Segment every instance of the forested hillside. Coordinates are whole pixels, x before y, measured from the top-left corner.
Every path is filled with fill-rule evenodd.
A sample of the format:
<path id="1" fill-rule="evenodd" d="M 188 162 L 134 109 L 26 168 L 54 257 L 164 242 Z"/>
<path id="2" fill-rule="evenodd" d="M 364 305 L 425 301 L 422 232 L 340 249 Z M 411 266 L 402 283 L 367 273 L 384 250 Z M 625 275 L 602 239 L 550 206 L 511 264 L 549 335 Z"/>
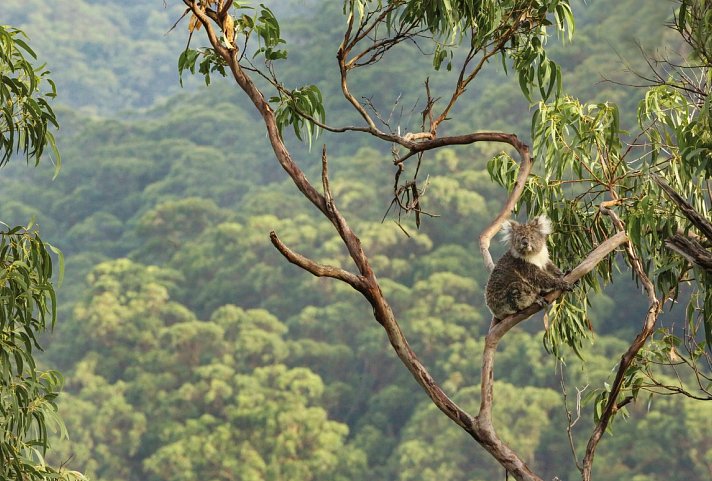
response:
<path id="1" fill-rule="evenodd" d="M 0 22 L 24 29 L 58 82 L 60 131 L 56 135 L 64 164 L 56 180 L 50 167 L 9 166 L 0 172 L 0 220 L 13 226 L 33 219 L 66 257 L 66 276 L 59 292 L 60 318 L 43 357 L 68 379 L 60 409 L 71 439 L 53 443 L 55 463 L 65 462 L 97 481 L 286 480 L 482 481 L 503 478 L 503 471 L 432 407 L 393 354 L 368 305 L 348 286 L 312 277 L 285 261 L 268 240 L 275 230 L 290 247 L 332 265 L 344 266 L 349 260 L 331 226 L 315 215 L 274 161 L 256 115 L 225 79 L 215 75 L 210 86 L 185 74 L 181 91 L 175 64 L 185 44 L 184 30 L 169 32 L 183 11 L 173 3 L 99 0 L 12 1 L 0 5 Z M 322 141 L 328 143 L 332 191 L 359 234 L 414 349 L 463 406 L 479 405 L 479 357 L 491 317 L 482 298 L 487 276 L 475 242 L 507 194 L 490 180 L 486 162 L 497 150 L 471 146 L 438 152 L 438 162 L 427 165 L 426 211 L 419 230 L 411 218 L 398 225 L 391 204 L 394 170 L 385 151 L 358 137 L 323 135 L 310 149 L 289 135 L 289 142 L 313 178 L 319 178 Z M 623 278 L 591 306 L 592 339 L 579 358 L 568 352 L 563 366 L 542 347 L 543 317 L 533 318 L 503 341 L 496 370 L 498 405 L 494 413 L 502 436 L 547 478 L 579 479 L 575 465 L 563 472 L 561 460 L 571 457 L 560 385 L 592 390 L 610 378 L 621 348 L 633 337 L 635 313 L 645 309 L 644 300 L 630 302 L 635 285 Z M 633 128 L 640 91 L 601 79 L 635 83 L 627 68 L 645 68 L 635 42 L 652 51 L 676 41 L 663 25 L 673 17 L 671 4 L 644 0 L 573 1 L 577 24 L 573 43 L 551 48 L 562 68 L 565 89 L 586 100 L 619 102 L 624 126 Z M 709 405 L 681 397 L 658 397 L 629 406 L 630 419 L 618 419 L 597 454 L 598 479 L 648 481 L 709 479 L 712 451 L 712 422 Z M 321 87 L 328 117 L 349 122 L 351 116 L 339 95 L 333 47 L 342 30 L 342 2 L 292 0 L 274 6 L 291 47 L 286 76 Z M 472 88 L 448 130 L 457 131 L 463 121 L 508 131 L 529 133 L 531 115 L 515 77 L 493 72 L 486 87 Z M 430 58 L 403 56 L 361 73 L 355 85 L 384 85 L 382 97 L 370 100 L 381 107 L 393 106 L 393 124 L 409 124 L 421 114 L 413 108 L 423 87 L 410 70 L 430 65 Z M 572 436 L 582 445 L 592 422 L 591 405 L 585 408 Z M 433 86 L 451 84 L 455 72 L 433 72 Z"/>

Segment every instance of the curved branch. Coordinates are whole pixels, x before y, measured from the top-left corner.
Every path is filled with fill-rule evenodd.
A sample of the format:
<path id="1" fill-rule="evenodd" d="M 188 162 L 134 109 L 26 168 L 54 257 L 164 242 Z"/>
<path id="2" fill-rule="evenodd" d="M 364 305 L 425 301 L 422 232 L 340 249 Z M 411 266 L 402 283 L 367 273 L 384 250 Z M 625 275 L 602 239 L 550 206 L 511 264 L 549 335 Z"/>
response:
<path id="1" fill-rule="evenodd" d="M 340 280 L 350 285 L 355 289 L 361 292 L 365 291 L 365 284 L 362 278 L 341 268 L 337 267 L 319 264 L 308 258 L 291 250 L 280 240 L 275 232 L 271 230 L 270 235 L 270 240 L 275 247 L 290 263 L 294 264 L 315 276 L 320 277 L 329 277 Z"/>
<path id="2" fill-rule="evenodd" d="M 214 49 L 225 61 L 229 67 L 235 81 L 248 97 L 262 116 L 273 151 L 278 162 L 291 178 L 295 185 L 310 202 L 317 207 L 334 226 L 342 239 L 352 259 L 363 276 L 373 277 L 373 273 L 366 256 L 362 249 L 360 241 L 352 231 L 334 205 L 315 189 L 299 166 L 294 161 L 286 147 L 279 133 L 274 113 L 261 92 L 250 77 L 245 73 L 238 60 L 236 51 L 230 51 L 222 46 L 205 11 L 194 1 L 183 0 L 204 25 L 210 42 Z"/>
<path id="3" fill-rule="evenodd" d="M 357 111 L 366 122 L 372 131 L 378 131 L 374 122 L 363 107 L 351 93 L 348 88 L 347 79 L 346 81 L 348 68 L 346 64 L 346 57 L 350 49 L 347 45 L 353 25 L 354 17 L 353 13 L 349 13 L 348 26 L 342 43 L 337 52 L 337 58 L 339 66 L 341 79 L 341 87 L 342 93 L 347 100 Z"/>
<path id="4" fill-rule="evenodd" d="M 520 141 L 514 134 L 507 135 L 501 133 L 502 137 L 499 141 L 508 143 L 514 147 L 518 152 L 520 157 L 520 165 L 518 175 L 511 193 L 497 216 L 492 222 L 481 234 L 479 238 L 480 249 L 486 268 L 490 273 L 494 268 L 494 264 L 489 250 L 491 239 L 499 230 L 502 224 L 510 215 L 524 190 L 525 185 L 533 164 L 530 155 L 528 146 Z"/>

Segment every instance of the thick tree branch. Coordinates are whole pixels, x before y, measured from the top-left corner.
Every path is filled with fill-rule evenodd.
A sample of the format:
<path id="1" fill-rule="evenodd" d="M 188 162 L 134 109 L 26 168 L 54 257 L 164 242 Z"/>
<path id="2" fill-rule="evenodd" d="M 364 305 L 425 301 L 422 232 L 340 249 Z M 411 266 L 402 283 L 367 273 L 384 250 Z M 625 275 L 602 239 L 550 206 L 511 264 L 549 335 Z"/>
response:
<path id="1" fill-rule="evenodd" d="M 360 241 L 351 230 L 334 205 L 328 205 L 327 199 L 314 188 L 298 165 L 294 162 L 279 133 L 274 113 L 261 92 L 239 64 L 237 52 L 228 50 L 221 45 L 208 17 L 199 5 L 195 1 L 183 0 L 186 4 L 205 25 L 209 40 L 213 48 L 225 61 L 229 67 L 235 81 L 245 93 L 262 116 L 273 151 L 277 160 L 293 181 L 295 185 L 311 203 L 317 207 L 334 226 L 341 237 L 351 257 L 362 275 L 368 277 L 373 277 L 373 272 L 362 249 Z"/>
<path id="2" fill-rule="evenodd" d="M 658 176 L 653 176 L 656 183 L 660 186 L 670 199 L 674 203 L 677 205 L 683 215 L 708 239 L 712 242 L 712 224 L 695 210 L 687 201 L 668 185 L 663 179 Z"/>
<path id="3" fill-rule="evenodd" d="M 712 274 L 712 253 L 706 249 L 696 240 L 687 236 L 677 234 L 665 240 L 665 245 L 670 249 L 676 252 L 685 258 L 691 263 L 697 265 L 704 270 Z"/>
<path id="4" fill-rule="evenodd" d="M 706 271 L 712 274 L 712 253 L 704 248 L 699 242 L 691 237 L 678 234 L 673 236 L 665 241 L 666 246 L 684 257 L 690 262 L 700 267 Z M 695 210 L 684 198 L 675 191 L 661 178 L 657 176 L 653 176 L 655 182 L 659 185 L 674 204 L 676 204 L 680 211 L 699 231 L 704 236 L 710 241 L 712 241 L 712 224 Z"/>

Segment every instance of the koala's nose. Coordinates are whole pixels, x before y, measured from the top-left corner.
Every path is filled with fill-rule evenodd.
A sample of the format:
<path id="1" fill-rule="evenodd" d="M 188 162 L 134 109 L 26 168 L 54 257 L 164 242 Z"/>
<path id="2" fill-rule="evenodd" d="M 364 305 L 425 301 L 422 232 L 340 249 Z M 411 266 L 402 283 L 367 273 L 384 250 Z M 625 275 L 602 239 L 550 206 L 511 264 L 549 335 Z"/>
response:
<path id="1" fill-rule="evenodd" d="M 528 248 L 529 246 L 529 241 L 526 239 L 522 239 L 521 243 L 523 248 Z"/>

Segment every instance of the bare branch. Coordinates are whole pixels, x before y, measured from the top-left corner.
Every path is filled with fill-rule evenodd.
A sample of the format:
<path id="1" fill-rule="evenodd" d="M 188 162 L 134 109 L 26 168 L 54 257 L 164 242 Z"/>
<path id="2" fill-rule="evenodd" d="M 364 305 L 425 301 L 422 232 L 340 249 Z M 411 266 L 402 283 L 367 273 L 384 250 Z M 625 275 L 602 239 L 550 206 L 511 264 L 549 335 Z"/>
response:
<path id="1" fill-rule="evenodd" d="M 355 289 L 362 292 L 365 288 L 365 284 L 362 278 L 343 269 L 337 267 L 319 264 L 308 258 L 289 249 L 278 237 L 273 230 L 270 234 L 270 240 L 275 247 L 289 262 L 298 266 L 315 276 L 320 277 L 329 277 L 340 280 L 350 285 Z"/>
<path id="2" fill-rule="evenodd" d="M 326 201 L 327 207 L 330 211 L 333 211 L 334 205 L 334 201 L 329 182 L 328 175 L 328 165 L 326 151 L 326 145 L 323 145 L 322 154 L 322 176 L 321 174 L 323 193 Z"/>
<path id="3" fill-rule="evenodd" d="M 434 134 L 441 123 L 446 120 L 449 113 L 461 95 L 465 92 L 467 87 L 479 73 L 492 56 L 499 54 L 506 44 L 512 37 L 514 33 L 520 25 L 520 21 L 516 21 L 506 33 L 489 52 L 484 51 L 482 56 L 478 63 L 469 73 L 465 73 L 469 63 L 474 57 L 479 50 L 471 50 L 468 55 L 460 71 L 456 86 L 447 105 L 436 119 L 431 122 L 431 132 Z"/>
<path id="4" fill-rule="evenodd" d="M 576 406 L 575 410 L 576 416 L 574 419 L 573 413 L 569 410 L 568 403 L 568 396 L 564 373 L 564 366 L 562 362 L 560 365 L 560 383 L 561 389 L 567 421 L 567 425 L 566 430 L 572 457 L 579 471 L 583 469 L 577 457 L 575 444 L 573 436 L 573 427 L 577 424 L 581 417 L 581 397 L 583 393 L 588 387 L 588 385 L 582 389 L 576 388 Z"/>
<path id="5" fill-rule="evenodd" d="M 582 481 L 590 481 L 594 457 L 596 448 L 602 436 L 618 408 L 618 403 L 617 399 L 623 387 L 624 377 L 626 372 L 633 362 L 637 354 L 652 334 L 657 319 L 662 309 L 663 304 L 657 299 L 653 283 L 645 273 L 641 262 L 631 243 L 626 244 L 626 253 L 629 261 L 636 275 L 642 284 L 648 297 L 649 307 L 644 320 L 642 329 L 622 356 L 615 378 L 611 386 L 606 405 L 592 434 L 587 445 L 583 462 Z M 624 225 L 610 206 L 619 203 L 618 198 L 601 205 L 600 210 L 612 219 L 620 234 L 624 234 Z"/>

